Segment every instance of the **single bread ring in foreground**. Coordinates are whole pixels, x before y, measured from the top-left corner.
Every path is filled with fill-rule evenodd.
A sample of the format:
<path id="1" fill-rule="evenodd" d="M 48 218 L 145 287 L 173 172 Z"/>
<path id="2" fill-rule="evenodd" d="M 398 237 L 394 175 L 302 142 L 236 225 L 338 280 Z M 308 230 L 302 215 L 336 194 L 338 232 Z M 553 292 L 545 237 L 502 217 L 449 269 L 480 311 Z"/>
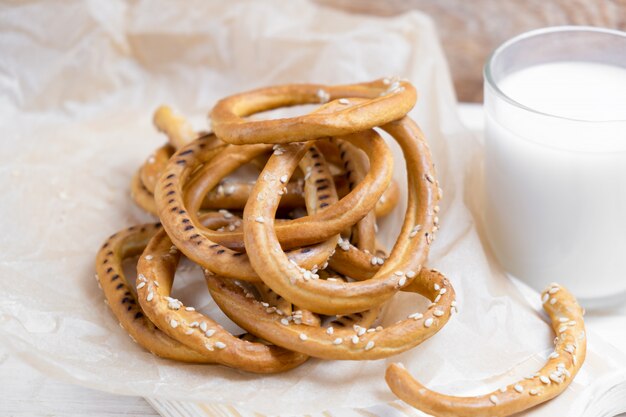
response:
<path id="1" fill-rule="evenodd" d="M 439 331 L 445 325 L 455 309 L 455 293 L 448 280 L 441 274 L 435 271 L 422 269 L 421 275 L 402 291 L 414 292 L 426 297 L 432 302 L 426 311 L 412 313 L 407 318 L 385 328 L 368 329 L 379 310 L 380 306 L 361 313 L 352 313 L 359 317 L 353 327 L 328 326 L 324 328 L 294 324 L 287 321 L 274 311 L 269 311 L 248 299 L 242 289 L 231 282 L 206 274 L 205 275 L 212 297 L 229 318 L 250 332 L 280 346 L 312 356 L 325 359 L 352 360 L 371 360 L 384 358 L 404 352 L 416 346 Z M 251 322 L 247 317 L 256 317 Z"/>
<path id="2" fill-rule="evenodd" d="M 503 417 L 523 411 L 554 398 L 567 388 L 581 367 L 586 355 L 586 337 L 582 311 L 572 294 L 563 287 L 553 284 L 543 292 L 543 306 L 551 320 L 553 329 L 557 336 L 555 340 L 555 348 L 544 367 L 531 377 L 485 395 L 470 397 L 460 397 L 441 394 L 430 390 L 415 380 L 405 368 L 397 364 L 390 365 L 386 373 L 386 380 L 393 393 L 405 402 L 430 415 L 441 417 Z"/>
<path id="3" fill-rule="evenodd" d="M 131 289 L 123 270 L 123 261 L 142 252 L 150 240 L 158 233 L 164 234 L 159 223 L 134 226 L 114 234 L 103 244 L 96 257 L 96 276 L 104 293 L 107 303 L 122 327 L 127 331 L 132 339 L 141 346 L 155 355 L 163 358 L 192 363 L 213 364 L 217 363 L 215 354 L 209 351 L 197 351 L 162 332 L 148 317 L 137 302 L 137 298 Z M 253 366 L 241 361 L 242 368 L 253 372 L 273 373 L 287 370 L 299 365 L 307 359 L 306 355 L 286 351 L 285 355 L 267 356 L 266 351 L 272 351 L 264 345 L 247 345 L 261 351 L 256 357 Z M 216 227 L 226 221 L 220 214 L 208 214 L 203 221 Z M 140 290 L 146 286 L 145 278 L 139 276 L 137 283 Z M 172 261 L 177 260 L 179 255 L 168 251 Z"/>
<path id="4" fill-rule="evenodd" d="M 409 192 L 404 222 L 397 241 L 388 259 L 376 274 L 366 281 L 345 283 L 320 280 L 305 280 L 302 271 L 292 266 L 282 250 L 275 232 L 273 219 L 279 200 L 276 184 L 264 179 L 262 173 L 254 188 L 243 215 L 244 235 L 245 244 L 251 264 L 263 281 L 277 293 L 299 306 L 321 314 L 346 314 L 368 310 L 383 303 L 417 276 L 426 260 L 430 244 L 434 236 L 438 193 L 434 177 L 434 172 L 428 148 L 420 130 L 410 118 L 406 117 L 382 127 L 400 144 L 405 157 Z M 298 161 L 299 144 L 285 145 L 285 153 L 280 156 L 273 155 L 264 169 L 276 176 L 291 175 Z M 263 202 L 257 199 L 258 194 L 265 196 Z"/>
<path id="5" fill-rule="evenodd" d="M 286 371 L 299 365 L 306 360 L 307 356 L 274 346 L 243 340 L 231 334 L 216 322 L 170 296 L 176 270 L 180 257 L 180 252 L 174 247 L 164 230 L 160 230 L 151 239 L 138 262 L 137 296 L 144 312 L 164 333 L 193 350 L 208 357 L 213 362 L 254 373 L 272 373 Z"/>
<path id="6" fill-rule="evenodd" d="M 214 133 L 223 141 L 234 144 L 271 143 L 275 144 L 306 141 L 328 136 L 338 136 L 361 131 L 383 125 L 403 117 L 412 109 L 416 101 L 417 95 L 415 88 L 408 82 L 385 79 L 379 79 L 371 82 L 347 85 L 329 86 L 314 84 L 295 84 L 263 88 L 230 96 L 219 101 L 212 110 L 210 117 Z M 349 98 L 361 98 L 358 105 L 335 110 L 329 113 L 312 113 L 296 117 L 266 120 L 252 120 L 244 118 L 257 113 L 278 108 L 306 104 L 325 103 L 339 98 L 341 104 L 350 104 Z"/>

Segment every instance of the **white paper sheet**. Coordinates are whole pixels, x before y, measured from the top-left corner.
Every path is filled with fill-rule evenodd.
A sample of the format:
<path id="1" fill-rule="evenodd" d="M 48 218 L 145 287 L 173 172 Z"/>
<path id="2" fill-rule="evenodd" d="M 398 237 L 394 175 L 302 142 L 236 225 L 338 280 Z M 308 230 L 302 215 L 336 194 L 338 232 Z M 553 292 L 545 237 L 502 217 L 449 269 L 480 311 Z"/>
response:
<path id="1" fill-rule="evenodd" d="M 136 395 L 232 404 L 267 413 L 300 413 L 340 407 L 363 407 L 395 399 L 382 378 L 390 361 L 403 361 L 418 379 L 435 389 L 463 394 L 479 392 L 512 381 L 540 365 L 551 349 L 553 338 L 542 314 L 528 304 L 494 262 L 480 233 L 480 204 L 481 146 L 458 122 L 449 74 L 430 19 L 416 13 L 386 19 L 346 14 L 299 1 L 197 1 L 179 2 L 27 2 L 0 6 L 0 124 L 0 186 L 4 191 L 0 208 L 0 344 L 50 375 L 97 389 Z M 460 311 L 440 333 L 409 352 L 390 359 L 367 362 L 309 361 L 296 370 L 280 375 L 259 377 L 217 366 L 186 365 L 158 359 L 131 342 L 102 301 L 103 297 L 93 278 L 95 253 L 105 238 L 119 229 L 151 219 L 133 206 L 129 196 L 130 177 L 150 152 L 165 140 L 151 127 L 151 113 L 160 103 L 168 103 L 199 120 L 198 128 L 205 127 L 204 116 L 219 97 L 255 87 L 293 82 L 349 83 L 373 79 L 395 74 L 414 82 L 421 96 L 412 114 L 427 133 L 445 195 L 441 215 L 442 227 L 430 257 L 430 265 L 446 273 L 457 291 Z M 608 370 L 624 359 L 617 355 L 595 359 L 598 365 L 591 373 L 586 366 L 566 394 L 543 409 L 550 411 L 569 403 L 604 368 Z M 205 283 L 188 276 L 189 288 L 177 288 L 179 298 L 215 313 L 208 296 L 192 298 Z M 383 324 L 406 316 L 422 303 L 414 296 L 398 295 Z M 397 153 L 395 176 L 404 182 L 402 159 Z M 398 220 L 381 225 L 391 237 Z"/>

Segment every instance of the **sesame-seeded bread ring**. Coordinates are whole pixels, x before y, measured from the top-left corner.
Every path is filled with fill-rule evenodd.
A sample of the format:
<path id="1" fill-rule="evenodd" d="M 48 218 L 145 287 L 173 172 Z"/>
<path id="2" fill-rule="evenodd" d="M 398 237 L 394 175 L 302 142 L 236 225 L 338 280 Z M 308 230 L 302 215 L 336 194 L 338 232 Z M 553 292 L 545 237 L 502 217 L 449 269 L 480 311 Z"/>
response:
<path id="1" fill-rule="evenodd" d="M 105 301 L 118 320 L 122 328 L 127 331 L 132 340 L 155 355 L 164 358 L 184 362 L 211 364 L 215 363 L 213 356 L 203 352 L 198 352 L 170 337 L 164 333 L 147 317 L 139 304 L 134 291 L 128 282 L 124 273 L 122 262 L 126 259 L 141 253 L 151 238 L 162 229 L 160 223 L 134 226 L 114 234 L 103 244 L 96 257 L 96 277 L 105 295 Z M 298 360 L 304 360 L 305 356 L 299 355 Z M 280 366 L 277 371 L 283 370 Z M 221 220 L 216 218 L 217 223 Z"/>
<path id="2" fill-rule="evenodd" d="M 232 282 L 209 275 L 205 275 L 209 289 L 214 299 L 227 316 L 251 333 L 284 347 L 312 356 L 325 359 L 354 360 L 369 360 L 385 358 L 405 351 L 414 347 L 437 332 L 445 325 L 455 308 L 455 294 L 448 280 L 438 272 L 425 269 L 411 284 L 406 286 L 403 291 L 418 293 L 433 301 L 424 313 L 413 313 L 405 319 L 386 328 L 368 329 L 379 312 L 380 306 L 366 312 L 354 313 L 358 318 L 351 327 L 340 326 L 332 324 L 328 327 L 317 328 L 296 324 L 282 316 L 247 298 L 245 292 Z M 252 322 L 246 317 L 257 317 Z"/>
<path id="3" fill-rule="evenodd" d="M 201 205 L 205 195 L 218 184 L 226 175 L 239 167 L 255 156 L 254 152 L 263 152 L 267 145 L 227 146 L 223 155 L 212 155 L 209 150 L 193 150 L 198 145 L 194 142 L 174 155 L 171 159 L 157 186 L 155 198 L 163 224 L 178 245 L 180 238 L 174 234 L 192 235 L 197 234 L 208 241 L 220 244 L 234 250 L 243 250 L 244 240 L 241 232 L 219 233 L 203 229 L 193 217 Z M 375 205 L 387 188 L 391 179 L 393 160 L 389 147 L 374 130 L 353 135 L 344 138 L 368 153 L 370 160 L 370 170 L 363 181 L 337 203 L 320 202 L 321 210 L 305 217 L 282 223 L 276 227 L 281 246 L 286 249 L 314 244 L 326 240 L 362 219 Z M 189 214 L 190 222 L 176 232 L 174 207 Z M 329 184 L 322 184 L 321 178 L 318 187 L 322 199 L 327 193 L 322 193 Z M 199 258 L 183 250 L 186 255 L 199 263 L 203 262 Z M 284 193 L 285 181 L 276 192 Z M 275 156 L 281 156 L 282 149 L 273 151 Z M 315 164 L 308 171 L 314 173 L 317 168 Z M 318 152 L 318 158 L 324 157 Z"/>
<path id="4" fill-rule="evenodd" d="M 248 160 L 261 150 L 264 145 L 250 145 L 239 147 L 230 145 L 225 148 L 204 166 L 198 169 L 192 156 L 204 153 L 200 139 L 183 149 L 171 159 L 170 164 L 181 168 L 165 172 L 159 182 L 156 200 L 162 222 L 174 244 L 190 259 L 222 277 L 251 281 L 261 280 L 250 264 L 246 253 L 234 251 L 215 242 L 210 238 L 238 232 L 217 232 L 203 228 L 196 215 L 191 215 L 197 205 L 197 201 L 203 198 L 201 191 L 185 195 L 180 190 L 186 182 L 187 177 L 192 171 L 208 184 L 205 188 L 212 188 L 226 174 Z M 332 203 L 337 202 L 337 197 L 327 165 L 317 161 L 313 156 L 320 153 L 311 151 L 310 156 L 302 159 L 304 170 L 319 163 L 321 172 L 316 172 L 305 181 L 305 203 L 310 213 L 315 214 L 320 208 L 320 196 Z M 325 263 L 335 248 L 337 236 L 315 245 L 294 250 L 289 253 L 289 258 L 299 266 L 308 269 Z M 315 184 L 319 181 L 326 181 L 329 185 L 328 190 L 319 190 Z M 188 186 L 196 184 L 193 178 Z M 282 188 L 285 185 L 276 178 Z M 182 198 L 187 197 L 187 205 Z"/>
<path id="5" fill-rule="evenodd" d="M 405 155 L 408 181 L 408 199 L 404 222 L 396 243 L 389 257 L 373 278 L 365 281 L 345 283 L 316 280 L 305 280 L 302 271 L 290 265 L 277 239 L 273 224 L 273 217 L 279 200 L 277 184 L 265 180 L 262 173 L 245 208 L 243 218 L 245 244 L 251 264 L 263 281 L 281 296 L 302 307 L 321 314 L 346 314 L 368 310 L 383 303 L 396 293 L 398 289 L 411 282 L 419 273 L 427 257 L 429 246 L 434 236 L 434 221 L 438 194 L 429 150 L 420 130 L 410 118 L 406 117 L 381 127 L 397 141 Z M 285 153 L 279 156 L 273 155 L 264 169 L 275 176 L 291 175 L 298 160 L 298 144 L 284 145 Z M 257 194 L 266 196 L 262 202 L 257 200 Z"/>
<path id="6" fill-rule="evenodd" d="M 582 311 L 573 295 L 563 287 L 553 284 L 543 292 L 543 306 L 551 321 L 552 328 L 557 335 L 555 342 L 555 348 L 544 367 L 535 374 L 525 379 L 488 394 L 471 397 L 459 397 L 441 394 L 430 390 L 415 380 L 405 368 L 396 364 L 390 365 L 386 373 L 386 380 L 393 393 L 407 403 L 428 414 L 440 417 L 505 417 L 528 409 L 554 398 L 566 389 L 582 366 L 586 353 L 586 337 Z"/>
<path id="7" fill-rule="evenodd" d="M 268 346 L 262 343 L 252 343 L 232 335 L 216 322 L 200 313 L 191 307 L 184 306 L 182 302 L 170 296 L 176 270 L 180 257 L 180 252 L 174 248 L 165 231 L 161 230 L 153 236 L 140 258 L 138 264 L 137 297 L 144 312 L 164 333 L 193 350 L 209 358 L 215 363 L 255 373 L 271 373 L 282 372 L 293 368 L 306 361 L 307 356 L 275 346 Z"/>
<path id="8" fill-rule="evenodd" d="M 371 82 L 348 85 L 328 86 L 312 84 L 295 84 L 264 88 L 238 94 L 220 100 L 214 107 L 210 115 L 212 128 L 217 136 L 223 141 L 234 144 L 267 143 L 275 144 L 306 141 L 324 137 L 338 136 L 366 130 L 383 125 L 403 117 L 411 110 L 415 103 L 417 95 L 414 87 L 408 82 L 384 79 Z M 251 120 L 245 118 L 260 112 L 279 108 L 304 104 L 324 103 L 337 99 L 341 104 L 349 102 L 348 98 L 362 98 L 357 105 L 335 108 L 332 112 L 312 113 L 297 117 L 266 120 Z"/>

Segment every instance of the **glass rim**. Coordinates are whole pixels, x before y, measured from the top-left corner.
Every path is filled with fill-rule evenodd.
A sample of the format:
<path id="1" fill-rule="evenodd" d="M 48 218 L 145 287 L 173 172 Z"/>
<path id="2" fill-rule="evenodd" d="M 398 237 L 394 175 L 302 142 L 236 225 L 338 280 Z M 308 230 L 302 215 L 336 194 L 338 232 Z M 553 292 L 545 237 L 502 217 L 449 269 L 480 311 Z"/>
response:
<path id="1" fill-rule="evenodd" d="M 518 35 L 506 41 L 496 48 L 488 57 L 483 69 L 483 75 L 484 81 L 493 91 L 499 98 L 518 108 L 540 115 L 553 118 L 576 122 L 587 123 L 621 123 L 626 122 L 626 119 L 591 120 L 561 116 L 541 111 L 525 105 L 513 99 L 501 90 L 494 79 L 491 69 L 493 63 L 503 51 L 512 45 L 529 38 L 540 36 L 547 34 L 563 32 L 591 32 L 620 37 L 626 42 L 626 32 L 618 30 L 599 27 L 579 25 L 564 25 L 562 26 L 554 26 L 531 30 Z"/>

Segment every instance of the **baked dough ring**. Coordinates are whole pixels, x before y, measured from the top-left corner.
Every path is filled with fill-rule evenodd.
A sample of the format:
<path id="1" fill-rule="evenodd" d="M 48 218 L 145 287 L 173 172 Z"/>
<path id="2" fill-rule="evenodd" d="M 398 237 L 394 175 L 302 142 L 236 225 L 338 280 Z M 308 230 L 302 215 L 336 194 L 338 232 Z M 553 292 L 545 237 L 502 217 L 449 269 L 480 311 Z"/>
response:
<path id="1" fill-rule="evenodd" d="M 366 130 L 383 125 L 403 117 L 412 109 L 416 101 L 417 95 L 414 87 L 408 82 L 383 79 L 370 82 L 348 85 L 328 86 L 313 84 L 295 84 L 263 88 L 234 95 L 218 101 L 210 115 L 213 130 L 221 140 L 234 144 L 269 143 L 275 144 L 306 141 L 324 137 L 338 136 Z M 357 105 L 336 109 L 332 112 L 316 112 L 296 117 L 265 120 L 251 120 L 245 118 L 257 113 L 278 108 L 304 104 L 324 103 L 337 99 L 342 99 L 340 103 L 349 103 L 348 98 L 362 98 Z"/>
<path id="2" fill-rule="evenodd" d="M 581 367 L 586 355 L 586 337 L 582 310 L 573 295 L 563 287 L 553 284 L 542 293 L 543 306 L 551 320 L 553 330 L 557 335 L 555 342 L 555 348 L 544 367 L 531 377 L 488 394 L 474 397 L 459 397 L 441 394 L 430 390 L 415 380 L 405 368 L 397 364 L 389 365 L 386 374 L 386 381 L 394 394 L 414 407 L 430 415 L 442 417 L 503 417 L 523 411 L 554 398 L 567 388 Z"/>
<path id="3" fill-rule="evenodd" d="M 274 373 L 289 370 L 301 364 L 308 358 L 304 355 L 292 352 L 276 346 L 268 346 L 262 343 L 252 343 L 232 335 L 216 322 L 191 308 L 185 306 L 179 301 L 170 296 L 176 270 L 180 257 L 179 251 L 174 248 L 165 231 L 161 230 L 153 236 L 138 262 L 137 296 L 144 312 L 165 334 L 206 357 L 212 362 L 255 373 Z"/>
<path id="4" fill-rule="evenodd" d="M 377 273 L 369 280 L 358 282 L 344 283 L 319 280 L 304 280 L 303 273 L 291 265 L 282 250 L 273 227 L 273 217 L 279 202 L 276 184 L 265 180 L 262 173 L 246 206 L 243 218 L 245 244 L 252 265 L 264 282 L 280 295 L 303 308 L 322 314 L 346 314 L 368 310 L 385 302 L 401 287 L 411 282 L 419 273 L 427 257 L 429 246 L 433 238 L 436 207 L 438 195 L 430 153 L 420 130 L 410 118 L 406 117 L 381 127 L 401 145 L 406 161 L 409 194 L 404 222 L 397 241 L 389 257 Z M 278 177 L 291 174 L 297 163 L 297 144 L 285 145 L 285 153 L 280 156 L 272 155 L 265 169 Z M 258 195 L 266 196 L 262 202 L 257 200 Z M 258 222 L 259 217 L 265 221 Z"/>
<path id="5" fill-rule="evenodd" d="M 103 244 L 96 257 L 96 276 L 104 293 L 107 303 L 123 328 L 127 331 L 132 339 L 147 350 L 160 357 L 184 362 L 212 364 L 216 363 L 214 354 L 208 352 L 198 352 L 170 337 L 159 329 L 144 313 L 137 301 L 136 295 L 131 289 L 124 273 L 122 263 L 124 259 L 134 256 L 142 252 L 151 238 L 158 233 L 163 233 L 160 223 L 134 226 L 114 234 Z M 260 372 L 270 373 L 283 371 L 294 367 L 304 362 L 307 356 L 295 353 L 287 353 L 283 355 L 278 355 L 268 362 L 263 355 L 259 364 L 265 366 Z M 215 227 L 224 222 L 220 216 L 214 216 L 209 220 Z M 169 254 L 178 258 L 177 254 Z"/>
<path id="6" fill-rule="evenodd" d="M 205 229 L 187 207 L 183 198 L 190 202 L 190 206 L 195 206 L 194 198 L 203 199 L 201 190 L 186 196 L 181 190 L 191 174 L 195 173 L 201 181 L 205 181 L 206 188 L 212 188 L 230 169 L 235 169 L 255 154 L 255 150 L 261 151 L 266 145 L 249 145 L 245 147 L 236 147 L 231 145 L 223 149 L 225 157 L 220 164 L 214 164 L 215 160 L 211 160 L 211 156 L 219 157 L 218 151 L 212 148 L 202 149 L 203 137 L 176 153 L 168 164 L 168 168 L 161 178 L 157 189 L 156 200 L 161 220 L 170 237 L 178 248 L 190 259 L 222 277 L 251 281 L 260 281 L 258 275 L 250 265 L 247 254 L 236 252 L 215 242 L 210 238 L 234 234 L 238 232 L 217 232 Z M 324 163 L 305 183 L 305 189 L 311 189 L 311 195 L 307 204 L 311 214 L 315 214 L 321 204 L 319 198 L 327 195 L 330 202 L 336 201 L 336 194 L 330 173 Z M 336 237 L 312 246 L 290 251 L 289 258 L 302 268 L 311 269 L 325 263 L 332 252 L 337 241 Z M 326 193 L 314 186 L 318 181 L 326 181 L 331 185 Z M 313 165 L 318 163 L 311 158 L 304 158 L 303 163 Z M 200 161 L 208 161 L 207 165 L 198 169 Z"/>
<path id="7" fill-rule="evenodd" d="M 282 247 L 286 249 L 314 244 L 326 240 L 362 219 L 375 205 L 387 188 L 390 181 L 393 167 L 393 159 L 389 148 L 381 137 L 373 131 L 370 131 L 344 137 L 361 149 L 365 150 L 371 159 L 371 168 L 362 182 L 337 203 L 321 202 L 319 213 L 312 213 L 305 217 L 277 224 L 276 231 Z M 161 188 L 168 198 L 177 200 L 179 205 L 187 212 L 196 213 L 204 196 L 226 175 L 252 158 L 254 149 L 260 152 L 268 145 L 258 145 L 236 146 L 232 145 L 225 149 L 225 154 L 216 156 L 220 160 L 222 156 L 226 161 L 210 161 L 196 173 L 191 181 L 187 181 L 186 170 L 192 170 L 206 160 L 201 154 L 187 163 L 187 167 L 182 167 L 170 161 L 166 172 L 160 180 Z M 242 232 L 218 233 L 200 228 L 191 214 L 190 226 L 194 227 L 194 232 L 214 242 L 235 250 L 244 250 L 244 241 Z M 321 193 L 331 185 L 332 177 L 328 177 L 327 183 L 325 178 L 319 178 L 317 185 L 320 199 L 328 198 L 328 193 Z M 317 162 L 309 169 L 309 173 L 315 173 L 323 162 Z M 167 217 L 162 219 L 165 227 L 170 233 L 170 221 Z M 287 182 L 281 182 L 276 192 L 282 196 L 284 186 Z M 157 193 L 157 206 L 164 198 Z M 317 151 L 315 158 L 323 158 L 322 154 Z M 271 175 L 270 171 L 264 171 L 264 175 Z M 231 153 L 234 158 L 230 159 L 227 152 Z M 174 174 L 170 181 L 166 178 Z M 173 184 L 165 191 L 169 183 Z M 278 158 L 282 153 L 275 154 Z"/>
<path id="8" fill-rule="evenodd" d="M 423 269 L 419 277 L 405 287 L 403 291 L 418 293 L 433 301 L 426 312 L 410 314 L 406 319 L 385 328 L 379 327 L 373 331 L 367 329 L 378 314 L 380 306 L 364 313 L 353 313 L 360 317 L 353 328 L 333 326 L 332 330 L 284 322 L 284 317 L 268 311 L 258 303 L 246 298 L 244 291 L 233 283 L 210 275 L 205 275 L 209 289 L 214 300 L 229 318 L 250 332 L 276 344 L 312 356 L 325 359 L 356 360 L 369 360 L 385 358 L 403 352 L 416 346 L 442 328 L 448 320 L 454 308 L 454 291 L 446 278 L 438 272 Z M 255 320 L 247 320 L 254 316 Z"/>

